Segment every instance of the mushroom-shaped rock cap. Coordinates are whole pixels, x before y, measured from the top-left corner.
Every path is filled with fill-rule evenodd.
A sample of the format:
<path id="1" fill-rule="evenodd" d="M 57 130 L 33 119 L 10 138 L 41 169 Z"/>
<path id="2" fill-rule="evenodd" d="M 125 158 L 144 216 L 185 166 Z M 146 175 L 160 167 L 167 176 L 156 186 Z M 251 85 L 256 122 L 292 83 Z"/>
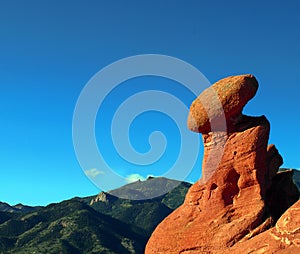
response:
<path id="1" fill-rule="evenodd" d="M 204 90 L 196 100 L 194 100 L 190 108 L 188 119 L 188 128 L 195 132 L 206 133 L 213 131 L 221 130 L 225 131 L 227 127 L 225 123 L 229 124 L 241 114 L 243 108 L 250 99 L 254 97 L 258 88 L 258 83 L 256 79 L 253 75 L 247 74 L 248 75 L 231 76 L 220 80 L 208 88 Z"/>

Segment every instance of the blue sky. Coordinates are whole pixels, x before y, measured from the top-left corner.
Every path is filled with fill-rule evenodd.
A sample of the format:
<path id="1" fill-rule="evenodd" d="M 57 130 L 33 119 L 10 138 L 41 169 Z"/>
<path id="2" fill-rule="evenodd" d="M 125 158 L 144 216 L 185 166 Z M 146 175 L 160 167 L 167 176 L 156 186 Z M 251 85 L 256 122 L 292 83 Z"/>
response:
<path id="1" fill-rule="evenodd" d="M 300 123 L 298 110 L 299 106 L 300 36 L 299 29 L 300 19 L 299 15 L 300 5 L 299 1 L 271 1 L 118 1 L 11 1 L 0 2 L 0 113 L 1 119 L 0 130 L 1 178 L 0 201 L 16 204 L 20 202 L 31 205 L 43 205 L 76 196 L 84 196 L 96 194 L 100 191 L 84 174 L 76 158 L 72 141 L 72 120 L 74 108 L 81 91 L 94 74 L 106 66 L 122 58 L 140 54 L 165 54 L 184 60 L 199 69 L 212 83 L 226 76 L 252 72 L 257 78 L 260 85 L 257 95 L 246 107 L 244 112 L 250 115 L 266 115 L 271 123 L 270 143 L 275 143 L 284 159 L 284 167 L 300 168 L 298 127 Z M 142 152 L 147 150 L 148 143 L 141 142 L 153 127 L 171 130 L 165 137 L 170 137 L 171 149 L 166 152 L 171 161 L 178 151 L 173 144 L 177 139 L 175 126 L 167 119 L 162 119 L 160 114 L 149 115 L 153 120 L 145 120 L 143 114 L 132 127 L 137 129 L 133 144 Z M 157 78 L 146 78 L 131 82 L 128 86 L 133 92 L 138 83 L 166 86 L 169 81 Z M 127 166 L 112 157 L 108 147 L 106 151 L 107 160 L 115 162 L 114 167 L 122 170 Z M 168 167 L 169 159 L 161 159 L 159 168 Z M 192 174 L 188 180 L 195 181 L 199 174 L 200 168 Z M 184 100 L 188 104 L 192 99 L 187 94 Z M 100 127 L 96 137 L 101 136 Z M 201 157 L 196 168 L 201 166 Z M 163 126 L 156 126 L 159 121 Z M 155 169 L 158 176 L 160 170 Z"/>

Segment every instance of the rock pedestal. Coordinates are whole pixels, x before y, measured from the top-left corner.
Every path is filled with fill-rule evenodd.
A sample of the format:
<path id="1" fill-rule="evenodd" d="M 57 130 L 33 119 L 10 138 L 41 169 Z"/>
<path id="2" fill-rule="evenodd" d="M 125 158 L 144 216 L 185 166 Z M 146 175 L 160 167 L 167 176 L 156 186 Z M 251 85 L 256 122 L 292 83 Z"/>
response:
<path id="1" fill-rule="evenodd" d="M 185 203 L 158 225 L 147 244 L 145 254 L 165 253 L 220 253 L 234 251 L 234 253 L 251 253 L 243 251 L 244 246 L 254 251 L 257 246 L 266 252 L 256 252 L 258 253 L 271 253 L 275 249 L 287 249 L 300 248 L 300 233 L 291 235 L 296 229 L 296 225 L 300 226 L 299 222 L 293 223 L 288 219 L 294 214 L 300 214 L 300 204 L 296 205 L 281 216 L 290 206 L 298 200 L 299 194 L 291 179 L 291 172 L 276 173 L 282 163 L 282 159 L 274 145 L 268 146 L 269 128 L 269 121 L 264 117 L 252 117 L 241 115 L 242 108 L 254 95 L 258 87 L 257 82 L 252 75 L 246 75 L 227 78 L 218 82 L 210 88 L 216 90 L 224 109 L 223 113 L 213 108 L 214 102 L 204 99 L 202 94 L 192 104 L 188 122 L 188 126 L 194 131 L 202 131 L 204 144 L 204 156 L 202 168 L 202 178 L 191 187 L 186 196 Z M 209 107 L 214 116 L 220 119 L 221 114 L 225 114 L 226 127 L 213 131 L 206 124 L 211 120 L 202 116 L 202 109 Z M 213 158 L 219 151 L 223 151 L 219 162 L 216 164 Z M 269 239 L 268 245 L 263 245 L 262 234 Z M 208 103 L 204 107 L 200 101 Z"/>

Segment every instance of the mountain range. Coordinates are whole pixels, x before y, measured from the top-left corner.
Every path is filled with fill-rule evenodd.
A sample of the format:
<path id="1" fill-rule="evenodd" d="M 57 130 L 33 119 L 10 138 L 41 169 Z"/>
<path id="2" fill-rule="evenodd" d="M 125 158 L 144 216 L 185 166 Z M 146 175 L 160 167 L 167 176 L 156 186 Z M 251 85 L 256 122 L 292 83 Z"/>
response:
<path id="1" fill-rule="evenodd" d="M 13 206 L 0 202 L 0 253 L 14 253 L 18 254 L 39 253 L 55 254 L 59 253 L 74 254 L 81 253 L 88 254 L 105 253 L 109 254 L 118 253 L 144 253 L 145 246 L 151 234 L 155 228 L 162 220 L 183 203 L 187 191 L 192 184 L 160 177 L 156 178 L 151 177 L 144 181 L 138 181 L 109 192 L 101 192 L 97 195 L 82 198 L 76 197 L 72 199 L 42 207 L 31 207 L 20 204 Z M 177 186 L 166 194 L 152 199 L 142 199 L 169 188 L 171 186 Z M 300 190 L 300 171 L 294 170 L 294 181 Z M 125 199 L 133 194 L 138 200 Z M 121 195 L 122 198 L 116 197 Z"/>
<path id="2" fill-rule="evenodd" d="M 185 195 L 191 184 L 163 178 L 150 178 L 145 181 L 139 181 L 124 186 L 109 193 L 102 192 L 97 195 L 83 198 L 78 197 L 55 204 L 51 204 L 45 207 L 10 206 L 4 203 L 0 204 L 0 253 L 14 253 L 19 254 L 24 253 L 75 253 L 143 253 L 147 241 L 155 227 L 168 215 L 183 202 Z M 153 199 L 137 200 L 132 200 L 115 197 L 113 194 L 123 193 L 123 195 L 130 195 L 133 191 L 140 197 L 145 196 L 158 191 L 162 191 L 170 185 L 178 186 L 168 193 Z"/>

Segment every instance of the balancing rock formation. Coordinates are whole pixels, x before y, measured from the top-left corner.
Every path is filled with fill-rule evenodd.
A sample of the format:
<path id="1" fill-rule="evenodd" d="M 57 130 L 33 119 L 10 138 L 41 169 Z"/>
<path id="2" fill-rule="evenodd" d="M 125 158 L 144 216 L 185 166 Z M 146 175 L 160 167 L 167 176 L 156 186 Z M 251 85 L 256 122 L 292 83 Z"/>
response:
<path id="1" fill-rule="evenodd" d="M 191 187 L 186 196 L 184 204 L 172 213 L 159 224 L 148 241 L 145 254 L 213 253 L 300 253 L 300 212 L 299 193 L 292 180 L 293 171 L 277 172 L 283 162 L 282 158 L 274 145 L 268 145 L 268 141 L 270 126 L 268 121 L 264 116 L 258 117 L 243 116 L 242 109 L 255 94 L 258 88 L 258 83 L 253 75 L 240 75 L 226 78 L 219 81 L 203 92 L 191 105 L 188 121 L 188 127 L 193 131 L 202 133 L 204 145 L 204 156 L 202 168 L 202 178 Z"/>

